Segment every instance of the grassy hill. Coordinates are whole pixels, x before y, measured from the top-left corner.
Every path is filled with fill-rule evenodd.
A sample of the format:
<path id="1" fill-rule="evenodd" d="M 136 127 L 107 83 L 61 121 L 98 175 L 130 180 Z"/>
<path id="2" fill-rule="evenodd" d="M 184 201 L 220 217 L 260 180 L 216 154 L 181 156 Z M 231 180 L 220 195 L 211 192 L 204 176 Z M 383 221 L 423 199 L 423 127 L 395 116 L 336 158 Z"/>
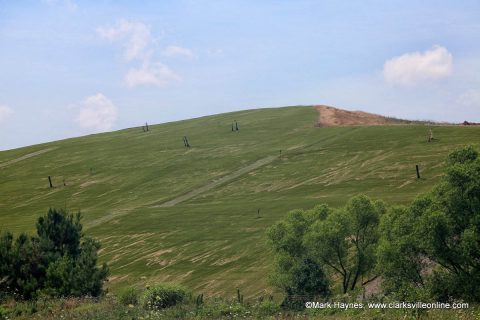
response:
<path id="1" fill-rule="evenodd" d="M 18 233 L 22 231 L 33 232 L 36 219 L 50 207 L 65 208 L 71 211 L 81 210 L 86 232 L 102 241 L 101 259 L 109 263 L 112 275 L 108 286 L 114 290 L 127 284 L 143 285 L 154 282 L 178 282 L 207 295 L 233 294 L 237 286 L 249 297 L 265 291 L 271 256 L 265 244 L 265 229 L 292 209 L 310 207 L 323 202 L 336 206 L 344 203 L 348 197 L 361 193 L 395 204 L 407 203 L 419 193 L 428 190 L 442 175 L 443 161 L 450 150 L 468 144 L 479 145 L 480 127 L 433 126 L 435 142 L 427 143 L 428 126 L 421 124 L 362 126 L 317 126 L 319 115 L 315 107 L 288 107 L 283 108 L 248 110 L 153 126 L 146 132 L 136 128 L 60 141 L 8 151 L 0 152 L 0 228 Z M 232 120 L 238 120 L 240 131 L 231 132 Z M 422 179 L 416 180 L 415 163 L 420 165 Z M 192 147 L 186 148 L 181 140 L 186 135 Z M 48 176 L 52 177 L 55 188 L 49 188 Z"/>

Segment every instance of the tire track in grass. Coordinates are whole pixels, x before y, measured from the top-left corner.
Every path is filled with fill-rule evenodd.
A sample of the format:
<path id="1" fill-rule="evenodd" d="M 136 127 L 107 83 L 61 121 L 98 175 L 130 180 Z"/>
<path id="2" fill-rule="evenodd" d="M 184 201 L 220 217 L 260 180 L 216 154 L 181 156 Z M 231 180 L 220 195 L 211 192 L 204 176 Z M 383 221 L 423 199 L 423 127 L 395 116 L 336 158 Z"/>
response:
<path id="1" fill-rule="evenodd" d="M 171 207 L 191 199 L 201 194 L 211 190 L 217 187 L 228 183 L 241 176 L 273 162 L 279 158 L 279 155 L 270 155 L 255 162 L 245 167 L 239 169 L 202 186 L 189 191 L 177 197 L 166 201 L 154 202 L 150 208 L 158 208 Z M 291 149 L 286 154 L 294 155 L 313 146 L 317 146 L 319 145 L 324 146 L 348 135 L 354 134 L 358 128 L 353 128 L 353 129 L 316 142 L 312 144 Z M 120 210 L 86 223 L 86 230 L 110 221 L 116 218 L 129 214 L 133 209 L 132 207 L 128 210 Z"/>
<path id="2" fill-rule="evenodd" d="M 223 184 L 227 183 L 239 177 L 240 176 L 271 163 L 279 157 L 277 156 L 268 156 L 257 161 L 249 165 L 222 177 L 198 188 L 192 190 L 184 194 L 165 202 L 161 202 L 156 205 L 151 206 L 150 208 L 171 207 L 179 203 L 183 202 Z M 85 230 L 93 228 L 117 218 L 121 217 L 130 213 L 134 209 L 130 208 L 116 211 L 86 223 L 84 225 Z"/>
<path id="3" fill-rule="evenodd" d="M 229 182 L 245 174 L 271 163 L 279 157 L 271 155 L 261 159 L 249 165 L 222 177 L 198 188 L 192 190 L 182 195 L 175 198 L 159 204 L 152 206 L 152 208 L 167 207 L 171 207 L 175 205 L 188 200 L 195 197 L 200 194 L 208 191 L 219 186 Z"/>
<path id="4" fill-rule="evenodd" d="M 56 149 L 56 147 L 50 147 L 52 148 L 47 148 L 21 156 L 21 157 L 0 163 L 0 168 L 3 168 L 15 163 L 19 162 L 26 159 L 42 154 Z"/>
<path id="5" fill-rule="evenodd" d="M 193 198 L 200 194 L 204 193 L 224 184 L 228 183 L 237 178 L 245 174 L 271 163 L 280 157 L 277 155 L 272 155 L 261 159 L 247 166 L 237 170 L 220 178 L 198 188 L 192 190 L 184 194 L 167 201 L 161 202 L 154 205 L 150 208 L 170 207 Z M 325 145 L 335 141 L 347 135 L 353 134 L 359 128 L 353 128 L 353 129 L 319 141 L 306 146 L 301 146 L 289 150 L 288 154 L 294 154 L 301 151 L 318 144 Z"/>

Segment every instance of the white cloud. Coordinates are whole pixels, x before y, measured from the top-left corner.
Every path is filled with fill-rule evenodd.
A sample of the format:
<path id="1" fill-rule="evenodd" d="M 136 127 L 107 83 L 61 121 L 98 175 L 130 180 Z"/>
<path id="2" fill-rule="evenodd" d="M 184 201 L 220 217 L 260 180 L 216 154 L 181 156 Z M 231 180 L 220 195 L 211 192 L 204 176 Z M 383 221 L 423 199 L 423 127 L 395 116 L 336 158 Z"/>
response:
<path id="1" fill-rule="evenodd" d="M 154 58 L 157 48 L 155 47 L 156 43 L 152 35 L 148 26 L 142 23 L 122 20 L 113 26 L 96 28 L 97 34 L 102 38 L 112 42 L 120 42 L 124 48 L 124 57 L 130 68 L 124 78 L 126 85 L 131 88 L 141 86 L 164 86 L 170 82 L 180 80 L 180 77 L 168 66 L 160 62 Z M 160 54 L 171 57 L 176 56 L 182 56 L 190 58 L 194 57 L 193 52 L 187 48 L 176 46 L 167 46 Z"/>
<path id="2" fill-rule="evenodd" d="M 457 100 L 457 103 L 463 106 L 470 107 L 480 107 L 480 91 L 474 90 L 470 90 L 460 95 Z"/>
<path id="3" fill-rule="evenodd" d="M 193 58 L 194 56 L 193 52 L 190 49 L 182 47 L 170 45 L 163 50 L 162 54 L 165 56 L 171 57 L 178 56 L 183 56 L 189 58 Z"/>
<path id="4" fill-rule="evenodd" d="M 5 120 L 14 114 L 14 110 L 9 107 L 5 105 L 0 105 L 0 122 Z"/>
<path id="5" fill-rule="evenodd" d="M 80 103 L 80 111 L 76 119 L 81 128 L 97 132 L 110 130 L 117 118 L 117 109 L 113 103 L 106 97 L 102 93 L 97 94 L 86 98 Z"/>
<path id="6" fill-rule="evenodd" d="M 134 87 L 144 85 L 163 86 L 167 84 L 172 81 L 180 80 L 180 77 L 172 71 L 169 67 L 161 63 L 157 63 L 152 65 L 146 64 L 139 68 L 131 68 L 128 72 L 125 77 L 125 81 L 128 87 Z"/>
<path id="7" fill-rule="evenodd" d="M 453 70 L 453 58 L 451 53 L 446 48 L 439 46 L 435 46 L 424 52 L 414 52 L 404 54 L 386 61 L 384 65 L 383 72 L 384 79 L 389 83 L 403 85 L 412 85 L 430 80 L 435 80 L 447 77 L 451 75 Z"/>
<path id="8" fill-rule="evenodd" d="M 148 58 L 147 48 L 152 44 L 152 38 L 150 28 L 142 23 L 122 20 L 112 27 L 98 27 L 97 32 L 101 37 L 112 42 L 121 41 L 124 48 L 124 58 L 128 61 L 136 59 L 144 59 Z"/>

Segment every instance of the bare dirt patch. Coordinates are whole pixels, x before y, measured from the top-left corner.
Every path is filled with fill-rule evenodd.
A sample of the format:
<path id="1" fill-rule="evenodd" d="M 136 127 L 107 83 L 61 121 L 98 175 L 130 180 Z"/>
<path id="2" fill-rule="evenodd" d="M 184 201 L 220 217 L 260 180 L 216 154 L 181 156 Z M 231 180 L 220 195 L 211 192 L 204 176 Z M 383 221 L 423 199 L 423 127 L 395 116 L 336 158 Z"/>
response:
<path id="1" fill-rule="evenodd" d="M 403 122 L 403 121 L 361 111 L 350 111 L 339 109 L 333 107 L 322 105 L 320 105 L 315 107 L 319 113 L 319 120 L 318 122 L 319 126 L 340 126 L 363 125 L 369 126 L 374 125 L 379 125 L 398 124 Z"/>

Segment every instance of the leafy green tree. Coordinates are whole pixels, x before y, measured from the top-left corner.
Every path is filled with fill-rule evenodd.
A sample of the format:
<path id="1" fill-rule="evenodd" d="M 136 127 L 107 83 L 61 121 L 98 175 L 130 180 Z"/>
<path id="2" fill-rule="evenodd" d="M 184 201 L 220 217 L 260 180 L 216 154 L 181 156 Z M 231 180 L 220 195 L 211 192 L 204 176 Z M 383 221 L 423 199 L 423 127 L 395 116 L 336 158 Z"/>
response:
<path id="1" fill-rule="evenodd" d="M 380 224 L 380 229 L 381 237 L 377 251 L 378 265 L 379 272 L 383 277 L 383 284 L 386 294 L 394 294 L 402 300 L 409 300 L 414 301 L 418 298 L 417 291 L 426 289 L 426 284 L 424 279 L 423 270 L 428 269 L 428 260 L 421 252 L 419 240 L 416 234 L 416 211 L 406 207 L 392 207 L 383 217 Z M 419 201 L 416 206 L 420 206 L 423 202 Z"/>
<path id="2" fill-rule="evenodd" d="M 354 290 L 358 283 L 364 284 L 377 277 L 374 273 L 376 262 L 376 252 L 379 236 L 378 228 L 380 217 L 387 211 L 384 203 L 380 201 L 373 201 L 364 195 L 360 195 L 350 199 L 344 208 L 332 209 L 325 204 L 316 206 L 309 210 L 293 210 L 281 221 L 272 226 L 267 233 L 270 245 L 274 250 L 275 255 L 274 272 L 271 277 L 273 284 L 282 289 L 287 296 L 302 296 L 311 298 L 315 296 L 326 296 L 330 295 L 329 280 L 325 271 L 330 269 L 332 276 L 336 273 L 342 280 L 342 290 L 344 294 L 350 290 Z M 289 303 L 293 304 L 284 300 L 284 304 Z"/>
<path id="3" fill-rule="evenodd" d="M 429 290 L 433 298 L 443 300 L 462 298 L 471 301 L 480 301 L 480 159 L 474 147 L 467 147 L 450 153 L 446 162 L 446 174 L 440 183 L 429 193 L 418 198 L 408 207 L 396 212 L 389 213 L 382 229 L 382 244 L 379 251 L 380 261 L 380 268 L 384 275 L 387 284 L 396 288 L 405 287 L 416 288 L 423 286 Z M 405 273 L 395 276 L 395 272 Z M 394 216 L 400 213 L 399 217 Z"/>
<path id="4" fill-rule="evenodd" d="M 310 258 L 304 258 L 303 260 L 297 261 L 291 270 L 291 282 L 285 289 L 288 296 L 295 297 L 295 299 L 288 302 L 290 303 L 290 307 L 297 308 L 303 308 L 305 302 L 315 297 L 327 297 L 330 295 L 329 282 L 327 277 L 321 266 L 315 261 Z"/>
<path id="5" fill-rule="evenodd" d="M 447 160 L 446 175 L 443 180 L 430 194 L 431 201 L 419 218 L 419 228 L 422 232 L 418 233 L 424 253 L 439 266 L 434 272 L 433 291 L 440 298 L 457 297 L 480 302 L 480 160 L 476 151 L 470 146 L 451 153 Z"/>
<path id="6" fill-rule="evenodd" d="M 335 272 L 339 274 L 342 280 L 343 293 L 347 292 L 352 273 L 347 262 L 351 260 L 349 256 L 350 230 L 349 220 L 345 212 L 338 210 L 334 210 L 324 221 L 318 221 L 313 224 L 312 229 L 306 237 L 306 245 L 316 259 L 321 261 Z"/>
<path id="7" fill-rule="evenodd" d="M 279 222 L 268 229 L 267 235 L 269 244 L 273 249 L 275 254 L 274 271 L 270 278 L 271 283 L 279 288 L 284 292 L 286 296 L 283 302 L 284 307 L 296 309 L 304 308 L 304 302 L 312 299 L 315 297 L 327 297 L 330 293 L 329 282 L 321 265 L 316 260 L 309 256 L 309 253 L 303 242 L 304 237 L 313 221 L 322 217 L 324 212 L 328 214 L 329 208 L 324 206 L 309 211 L 295 210 L 289 212 L 285 220 Z"/>
<path id="8" fill-rule="evenodd" d="M 350 199 L 344 208 L 335 210 L 324 219 L 316 221 L 305 238 L 306 247 L 310 250 L 312 256 L 322 263 L 331 268 L 333 272 L 338 274 L 342 280 L 342 287 L 343 293 L 354 290 L 361 279 L 366 275 L 368 279 L 361 283 L 365 284 L 377 277 L 372 273 L 376 263 L 376 249 L 379 237 L 378 228 L 380 218 L 386 211 L 384 202 L 374 202 L 364 195 L 360 195 Z"/>

